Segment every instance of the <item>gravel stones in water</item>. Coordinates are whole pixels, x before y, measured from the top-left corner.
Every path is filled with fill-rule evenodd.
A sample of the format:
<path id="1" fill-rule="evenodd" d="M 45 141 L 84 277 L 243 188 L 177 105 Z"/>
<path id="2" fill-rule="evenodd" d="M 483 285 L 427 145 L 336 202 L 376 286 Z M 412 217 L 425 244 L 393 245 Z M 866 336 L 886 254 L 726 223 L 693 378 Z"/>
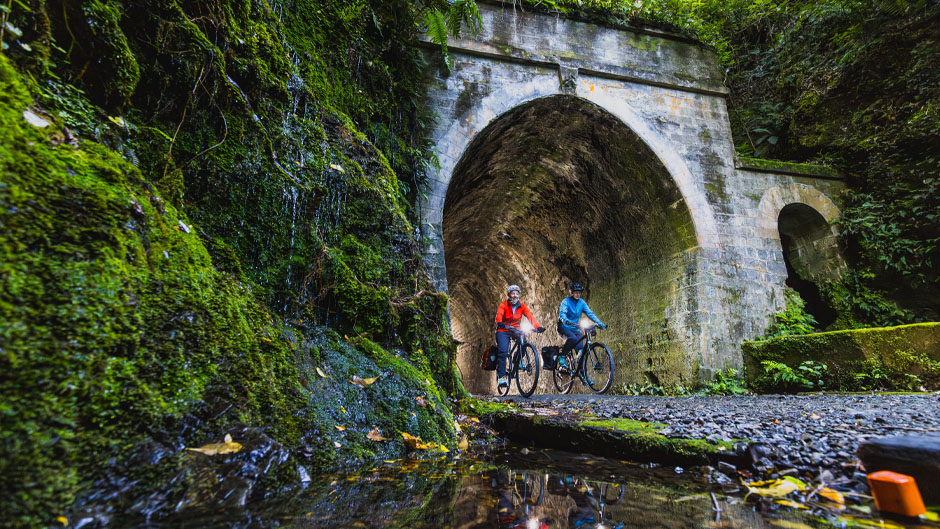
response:
<path id="1" fill-rule="evenodd" d="M 899 395 L 847 395 L 825 394 L 799 395 L 657 397 L 574 395 L 540 395 L 530 399 L 510 398 L 516 406 L 527 408 L 550 408 L 560 412 L 578 409 L 580 414 L 591 414 L 602 419 L 621 418 L 667 425 L 657 431 L 666 437 L 705 440 L 711 443 L 735 442 L 735 453 L 728 456 L 728 465 L 716 470 L 738 481 L 738 471 L 745 469 L 756 476 L 795 475 L 828 483 L 843 483 L 859 489 L 866 488 L 856 452 L 859 442 L 888 435 L 940 433 L 940 393 Z"/>

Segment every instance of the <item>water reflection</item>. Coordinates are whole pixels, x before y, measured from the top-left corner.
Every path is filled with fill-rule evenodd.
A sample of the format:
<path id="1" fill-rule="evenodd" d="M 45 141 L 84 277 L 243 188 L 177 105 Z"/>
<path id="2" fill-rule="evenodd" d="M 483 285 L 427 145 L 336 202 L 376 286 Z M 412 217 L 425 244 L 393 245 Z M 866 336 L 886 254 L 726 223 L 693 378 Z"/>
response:
<path id="1" fill-rule="evenodd" d="M 311 481 L 250 500 L 242 510 L 188 510 L 149 521 L 113 518 L 110 527 L 235 527 L 356 528 L 539 529 L 550 528 L 725 529 L 762 528 L 804 529 L 833 526 L 793 511 L 778 510 L 762 516 L 751 503 L 714 495 L 693 469 L 678 474 L 674 468 L 652 468 L 626 462 L 549 450 L 531 450 L 517 448 L 472 458 L 443 458 L 432 461 L 389 461 L 360 473 L 311 477 Z"/>

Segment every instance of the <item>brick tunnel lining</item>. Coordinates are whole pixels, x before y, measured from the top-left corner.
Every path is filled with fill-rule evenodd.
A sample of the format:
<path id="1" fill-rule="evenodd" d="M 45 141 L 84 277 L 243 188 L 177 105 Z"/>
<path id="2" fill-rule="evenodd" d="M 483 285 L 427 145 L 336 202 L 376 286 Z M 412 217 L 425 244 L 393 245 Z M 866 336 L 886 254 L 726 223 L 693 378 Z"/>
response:
<path id="1" fill-rule="evenodd" d="M 471 393 L 491 392 L 493 375 L 478 370 L 478 352 L 493 341 L 493 315 L 508 283 L 523 287 L 523 299 L 549 332 L 534 339 L 536 346 L 561 343 L 554 329 L 558 305 L 572 281 L 583 282 L 590 307 L 612 328 L 601 336 L 614 353 L 618 372 L 616 383 L 670 382 L 692 378 L 689 346 L 692 315 L 696 312 L 694 287 L 696 238 L 690 213 L 671 175 L 645 143 L 617 118 L 594 104 L 572 96 L 552 96 L 521 105 L 497 118 L 475 137 L 457 164 L 445 198 L 442 227 L 453 333 L 459 343 L 458 366 Z M 550 391 L 550 372 L 540 381 L 540 391 Z"/>

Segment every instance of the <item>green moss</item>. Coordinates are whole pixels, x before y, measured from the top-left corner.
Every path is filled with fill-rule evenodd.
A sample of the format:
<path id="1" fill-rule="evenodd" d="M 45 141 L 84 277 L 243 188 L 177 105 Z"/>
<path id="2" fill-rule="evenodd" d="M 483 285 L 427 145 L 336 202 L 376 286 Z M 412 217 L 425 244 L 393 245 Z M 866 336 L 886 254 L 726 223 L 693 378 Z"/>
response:
<path id="1" fill-rule="evenodd" d="M 769 172 L 821 178 L 838 179 L 842 178 L 838 171 L 830 167 L 800 163 L 771 160 L 756 158 L 738 157 L 735 164 L 738 169 L 749 170 L 761 172 L 765 171 Z"/>
<path id="2" fill-rule="evenodd" d="M 821 362 L 828 366 L 822 377 L 825 389 L 847 391 L 878 389 L 916 389 L 923 387 L 934 389 L 940 387 L 940 323 L 927 323 L 885 328 L 858 329 L 775 338 L 759 342 L 746 342 L 742 345 L 748 382 L 755 391 L 771 391 L 778 389 L 764 371 L 761 362 L 767 361 L 780 362 L 795 370 L 805 361 Z"/>
<path id="3" fill-rule="evenodd" d="M 602 420 L 592 420 L 581 422 L 580 425 L 598 427 L 617 431 L 642 432 L 648 432 L 665 427 L 667 425 L 660 423 L 655 423 L 636 421 L 631 419 L 619 418 L 614 419 Z"/>

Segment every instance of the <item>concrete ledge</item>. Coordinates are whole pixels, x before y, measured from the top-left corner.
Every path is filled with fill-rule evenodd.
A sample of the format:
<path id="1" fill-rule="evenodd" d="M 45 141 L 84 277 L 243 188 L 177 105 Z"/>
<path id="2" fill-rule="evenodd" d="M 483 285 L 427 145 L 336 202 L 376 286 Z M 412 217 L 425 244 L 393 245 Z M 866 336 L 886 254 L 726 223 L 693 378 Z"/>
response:
<path id="1" fill-rule="evenodd" d="M 785 364 L 798 373 L 800 364 L 806 361 L 826 364 L 828 368 L 822 374 L 824 388 L 805 388 L 801 389 L 852 390 L 886 389 L 917 390 L 922 386 L 927 389 L 940 389 L 940 321 L 894 327 L 860 329 L 773 338 L 768 340 L 742 343 L 745 371 L 749 385 L 757 391 L 780 390 L 779 385 L 773 382 L 761 363 L 768 360 Z"/>
<path id="2" fill-rule="evenodd" d="M 624 420 L 590 420 L 584 421 L 567 416 L 551 416 L 541 415 L 507 404 L 482 403 L 474 412 L 500 434 L 518 443 L 531 443 L 541 447 L 577 452 L 585 452 L 604 457 L 623 459 L 639 462 L 655 462 L 661 464 L 690 466 L 694 465 L 715 464 L 720 460 L 734 460 L 737 456 L 728 444 L 712 444 L 702 439 L 680 439 L 668 438 L 655 431 L 667 425 Z M 624 428 L 621 423 L 630 425 Z"/>
<path id="3" fill-rule="evenodd" d="M 839 180 L 845 179 L 839 172 L 830 167 L 799 163 L 760 159 L 758 158 L 735 157 L 735 169 L 778 174 L 784 174 L 798 176 Z"/>

